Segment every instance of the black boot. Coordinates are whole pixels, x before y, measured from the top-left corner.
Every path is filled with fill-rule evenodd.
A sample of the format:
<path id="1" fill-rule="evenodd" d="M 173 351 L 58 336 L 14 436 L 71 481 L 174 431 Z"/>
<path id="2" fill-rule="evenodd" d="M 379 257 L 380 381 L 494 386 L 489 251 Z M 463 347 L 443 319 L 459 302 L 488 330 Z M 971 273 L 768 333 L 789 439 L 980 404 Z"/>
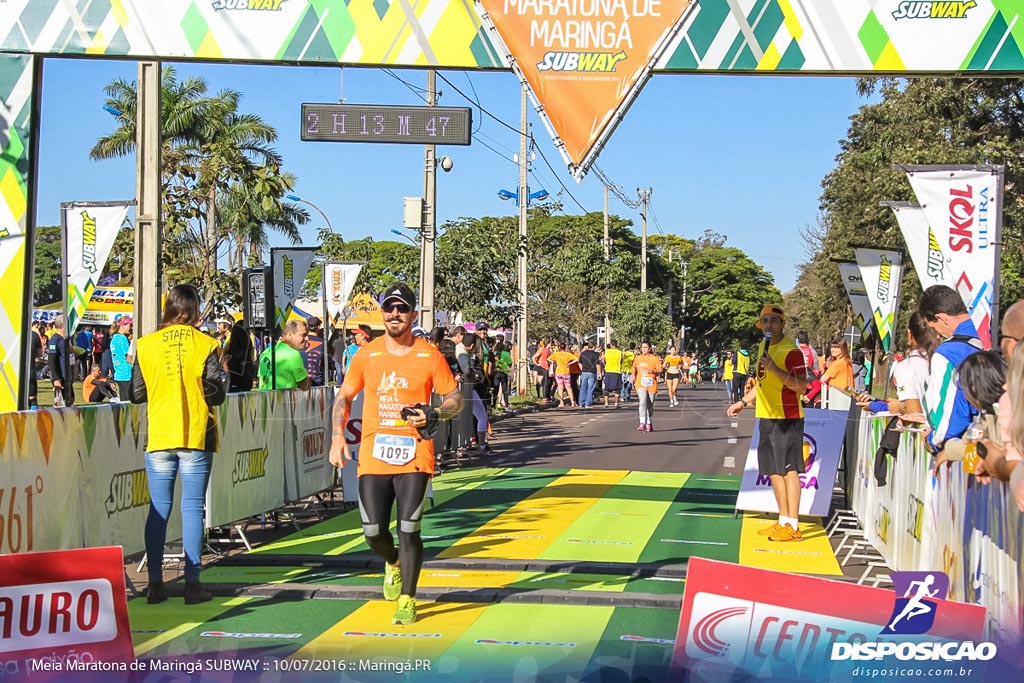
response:
<path id="1" fill-rule="evenodd" d="M 184 602 L 189 605 L 202 603 L 212 600 L 213 596 L 211 593 L 205 590 L 200 582 L 185 583 Z"/>
<path id="2" fill-rule="evenodd" d="M 147 587 L 146 594 L 148 604 L 158 604 L 168 600 L 168 595 L 166 589 L 162 581 L 156 583 L 150 582 Z"/>

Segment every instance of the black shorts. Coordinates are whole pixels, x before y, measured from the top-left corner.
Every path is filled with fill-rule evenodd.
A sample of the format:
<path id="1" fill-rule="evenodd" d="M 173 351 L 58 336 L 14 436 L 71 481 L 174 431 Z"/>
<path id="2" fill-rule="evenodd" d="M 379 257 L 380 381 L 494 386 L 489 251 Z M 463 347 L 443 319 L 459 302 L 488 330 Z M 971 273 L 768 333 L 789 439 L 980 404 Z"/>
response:
<path id="1" fill-rule="evenodd" d="M 791 471 L 805 473 L 803 440 L 804 430 L 804 418 L 790 419 L 770 419 L 760 418 L 759 423 L 758 462 L 760 475 L 785 475 Z"/>
<path id="2" fill-rule="evenodd" d="M 619 391 L 621 388 L 621 374 L 618 372 L 606 372 L 603 379 L 604 389 L 608 391 Z"/>

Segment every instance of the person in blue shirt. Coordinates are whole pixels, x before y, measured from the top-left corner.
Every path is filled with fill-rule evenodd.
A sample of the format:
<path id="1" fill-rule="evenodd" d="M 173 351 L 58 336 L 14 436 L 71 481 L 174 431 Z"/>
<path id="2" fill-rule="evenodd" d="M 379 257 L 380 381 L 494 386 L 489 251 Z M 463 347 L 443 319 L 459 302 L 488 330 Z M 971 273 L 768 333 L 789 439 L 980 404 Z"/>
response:
<path id="1" fill-rule="evenodd" d="M 78 377 L 83 380 L 89 375 L 91 367 L 91 356 L 93 337 L 93 331 L 86 327 L 82 327 L 77 334 L 75 338 L 75 345 L 85 351 L 77 358 L 78 372 Z"/>
<path id="2" fill-rule="evenodd" d="M 117 382 L 119 389 L 119 395 L 123 398 L 128 396 L 129 387 L 132 375 L 132 367 L 133 359 L 131 355 L 131 344 L 129 338 L 132 332 L 132 318 L 125 316 L 118 319 L 117 324 L 117 331 L 111 339 L 111 358 L 113 366 L 114 375 L 113 379 Z"/>
<path id="3" fill-rule="evenodd" d="M 346 349 L 345 354 L 344 371 L 347 372 L 353 357 L 358 350 L 370 342 L 371 336 L 369 327 L 365 325 L 361 325 L 353 332 L 353 343 Z"/>
<path id="4" fill-rule="evenodd" d="M 960 386 L 957 369 L 966 357 L 982 349 L 983 345 L 960 294 L 955 290 L 945 285 L 933 285 L 924 292 L 918 306 L 918 310 L 928 324 L 943 340 L 932 355 L 930 361 L 930 372 L 923 403 L 931 430 L 926 439 L 927 447 L 933 452 L 941 451 L 947 439 L 959 439 L 967 429 L 977 411 L 968 402 Z"/>

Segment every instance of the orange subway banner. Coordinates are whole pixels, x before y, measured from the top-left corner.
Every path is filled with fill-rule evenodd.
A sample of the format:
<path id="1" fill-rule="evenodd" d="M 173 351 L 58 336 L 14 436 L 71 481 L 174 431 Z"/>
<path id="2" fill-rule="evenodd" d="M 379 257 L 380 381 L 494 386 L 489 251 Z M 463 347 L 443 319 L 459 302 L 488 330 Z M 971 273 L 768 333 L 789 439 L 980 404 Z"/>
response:
<path id="1" fill-rule="evenodd" d="M 651 68 L 679 30 L 692 0 L 477 0 L 485 25 L 490 27 L 495 42 L 503 43 L 521 77 L 528 83 L 542 116 L 546 117 L 573 175 L 580 181 L 649 75 Z"/>

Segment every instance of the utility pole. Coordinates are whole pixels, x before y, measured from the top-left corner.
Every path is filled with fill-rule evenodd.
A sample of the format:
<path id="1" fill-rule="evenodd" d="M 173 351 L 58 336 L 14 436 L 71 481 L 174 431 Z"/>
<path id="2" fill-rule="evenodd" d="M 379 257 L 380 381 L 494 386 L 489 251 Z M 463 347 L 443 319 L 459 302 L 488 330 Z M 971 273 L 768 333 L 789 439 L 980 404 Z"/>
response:
<path id="1" fill-rule="evenodd" d="M 161 289 L 160 256 L 162 227 L 161 194 L 161 142 L 160 133 L 161 65 L 160 61 L 139 61 L 138 66 L 136 132 L 136 194 L 138 201 L 136 218 L 134 283 L 135 287 L 134 318 L 134 334 L 138 337 L 157 331 L 160 320 Z"/>
<path id="2" fill-rule="evenodd" d="M 642 261 L 641 280 L 641 292 L 647 292 L 647 271 L 648 267 L 647 248 L 647 223 L 648 203 L 653 189 L 649 188 L 642 190 L 638 188 L 638 193 L 641 203 L 642 233 L 642 249 L 641 257 Z"/>
<path id="3" fill-rule="evenodd" d="M 434 327 L 435 255 L 436 215 L 436 146 L 432 145 L 425 145 L 424 180 L 424 194 L 423 217 L 421 229 L 421 250 L 420 309 L 419 324 L 429 331 Z M 436 72 L 432 69 L 427 71 L 427 83 L 426 102 L 427 106 L 436 106 Z"/>
<path id="4" fill-rule="evenodd" d="M 680 330 L 680 352 L 685 349 L 686 313 L 687 306 L 688 266 L 688 261 L 681 261 L 683 268 L 683 286 L 682 301 L 681 316 L 682 320 Z"/>
<path id="5" fill-rule="evenodd" d="M 519 391 L 523 394 L 527 393 L 528 382 L 528 357 L 527 344 L 528 322 L 528 294 L 527 271 L 528 242 L 527 223 L 527 211 L 529 199 L 528 180 L 528 156 L 527 87 L 525 80 L 521 85 L 521 135 L 519 159 L 519 187 L 518 191 L 519 225 L 519 239 L 517 258 L 521 315 L 517 343 L 517 374 Z"/>
<path id="6" fill-rule="evenodd" d="M 605 263 L 610 263 L 610 245 L 611 247 L 610 232 L 609 203 L 609 189 L 606 181 L 603 185 L 603 247 Z M 604 327 L 605 331 L 604 344 L 606 348 L 611 339 L 610 312 L 610 294 L 606 288 L 606 303 L 604 319 Z"/>

